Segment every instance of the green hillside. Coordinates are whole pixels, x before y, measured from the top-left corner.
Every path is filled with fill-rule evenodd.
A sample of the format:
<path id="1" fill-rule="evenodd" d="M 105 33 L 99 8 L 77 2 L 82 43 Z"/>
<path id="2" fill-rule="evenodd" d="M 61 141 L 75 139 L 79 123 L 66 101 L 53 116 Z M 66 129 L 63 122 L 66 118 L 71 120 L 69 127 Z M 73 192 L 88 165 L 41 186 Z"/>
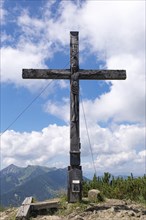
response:
<path id="1" fill-rule="evenodd" d="M 1 201 L 1 205 L 4 206 L 17 206 L 21 204 L 25 197 L 30 196 L 32 196 L 38 200 L 43 200 L 49 198 L 54 197 L 57 191 L 66 188 L 67 182 L 67 171 L 66 169 L 62 169 L 50 168 L 39 166 L 29 166 L 25 168 L 21 168 L 14 165 L 11 165 L 1 171 L 0 172 L 1 191 L 0 193 Z"/>
<path id="2" fill-rule="evenodd" d="M 97 177 L 95 174 L 91 181 L 84 181 L 83 184 L 83 195 L 86 196 L 87 196 L 89 190 L 94 188 L 100 190 L 100 191 L 104 198 L 105 197 L 111 199 L 117 199 L 126 200 L 130 199 L 130 200 L 146 204 L 146 175 L 145 175 L 141 177 L 134 177 L 131 172 L 131 175 L 126 177 L 125 178 L 121 176 L 117 177 L 112 176 L 110 173 L 106 172 L 102 177 Z"/>

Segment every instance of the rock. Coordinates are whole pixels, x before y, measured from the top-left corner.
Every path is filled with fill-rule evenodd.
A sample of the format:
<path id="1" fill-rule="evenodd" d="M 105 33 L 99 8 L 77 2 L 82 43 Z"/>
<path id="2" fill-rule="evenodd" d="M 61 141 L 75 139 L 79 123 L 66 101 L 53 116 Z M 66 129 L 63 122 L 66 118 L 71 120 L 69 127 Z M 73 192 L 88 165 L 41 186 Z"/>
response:
<path id="1" fill-rule="evenodd" d="M 39 216 L 35 219 L 38 220 L 63 220 L 63 218 L 56 216 Z"/>
<path id="2" fill-rule="evenodd" d="M 84 220 L 84 218 L 78 215 L 77 216 L 76 215 L 74 219 L 77 220 Z"/>
<path id="3" fill-rule="evenodd" d="M 112 206 L 109 210 L 109 211 L 114 212 L 116 211 L 115 207 Z"/>
<path id="4" fill-rule="evenodd" d="M 141 214 L 140 212 L 135 215 L 137 216 L 135 217 L 140 218 Z"/>
<path id="5" fill-rule="evenodd" d="M 72 213 L 68 215 L 68 219 L 73 219 L 76 215 L 76 213 L 72 212 L 74 213 Z"/>
<path id="6" fill-rule="evenodd" d="M 76 211 L 80 211 L 80 207 L 76 207 Z"/>
<path id="7" fill-rule="evenodd" d="M 129 213 L 129 216 L 135 216 L 135 212 L 133 211 L 129 211 L 128 215 Z"/>
<path id="8" fill-rule="evenodd" d="M 93 212 L 94 216 L 96 214 L 96 210 L 94 210 Z"/>
<path id="9" fill-rule="evenodd" d="M 100 191 L 96 189 L 91 189 L 93 190 L 89 190 L 88 193 L 88 197 L 89 201 L 94 202 L 100 201 L 101 195 Z"/>

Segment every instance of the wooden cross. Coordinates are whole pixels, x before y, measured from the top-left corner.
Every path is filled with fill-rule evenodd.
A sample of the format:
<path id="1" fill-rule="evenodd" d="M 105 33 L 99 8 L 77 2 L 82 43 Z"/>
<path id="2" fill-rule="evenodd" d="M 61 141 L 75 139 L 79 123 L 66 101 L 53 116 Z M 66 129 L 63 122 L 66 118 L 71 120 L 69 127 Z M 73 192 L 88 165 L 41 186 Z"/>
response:
<path id="1" fill-rule="evenodd" d="M 70 79 L 70 165 L 68 168 L 68 202 L 74 202 L 81 201 L 82 197 L 82 169 L 80 165 L 80 150 L 81 146 L 80 142 L 79 123 L 79 81 L 84 79 L 89 80 L 122 80 L 126 79 L 126 70 L 87 70 L 79 69 L 79 49 L 78 36 L 78 32 L 70 32 L 70 69 L 23 69 L 23 73 L 22 75 L 24 79 Z"/>

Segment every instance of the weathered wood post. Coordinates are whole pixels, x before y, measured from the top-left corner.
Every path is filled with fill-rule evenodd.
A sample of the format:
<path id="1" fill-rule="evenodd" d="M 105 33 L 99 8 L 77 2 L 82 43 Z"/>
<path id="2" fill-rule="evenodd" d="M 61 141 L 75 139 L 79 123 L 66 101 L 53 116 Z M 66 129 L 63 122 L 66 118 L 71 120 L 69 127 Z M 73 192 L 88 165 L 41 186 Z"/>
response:
<path id="1" fill-rule="evenodd" d="M 68 202 L 74 202 L 81 201 L 82 195 L 82 169 L 80 165 L 80 148 L 81 144 L 80 143 L 79 122 L 79 75 L 77 71 L 79 70 L 79 49 L 78 36 L 78 32 L 70 32 L 70 68 L 71 72 L 70 87 L 70 135 L 70 165 L 68 168 Z"/>

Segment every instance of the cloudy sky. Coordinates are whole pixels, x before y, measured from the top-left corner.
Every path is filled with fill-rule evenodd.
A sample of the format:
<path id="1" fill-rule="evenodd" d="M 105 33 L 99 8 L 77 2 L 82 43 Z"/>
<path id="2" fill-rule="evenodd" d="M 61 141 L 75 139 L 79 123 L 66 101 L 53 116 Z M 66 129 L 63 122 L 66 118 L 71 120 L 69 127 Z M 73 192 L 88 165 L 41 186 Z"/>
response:
<path id="1" fill-rule="evenodd" d="M 1 29 L 2 33 L 1 38 L 1 169 L 13 163 L 19 166 L 26 166 L 29 164 L 61 167 L 65 167 L 69 165 L 69 125 L 70 103 L 70 88 L 68 80 L 27 80 L 22 79 L 22 68 L 54 68 L 62 69 L 70 67 L 69 56 L 70 31 L 79 31 L 79 45 L 80 51 L 79 60 L 81 69 L 125 69 L 127 72 L 127 79 L 122 81 L 121 80 L 109 81 L 80 81 L 80 115 L 81 157 L 84 175 L 92 176 L 95 172 L 92 160 L 91 149 L 92 149 L 97 175 L 107 171 L 113 174 L 129 174 L 132 172 L 136 175 L 141 175 L 145 173 L 146 158 L 145 137 L 145 43 L 145 1 L 141 0 L 117 0 L 112 1 L 108 0 L 87 0 L 74 0 L 70 1 L 50 0 L 1 0 Z"/>

